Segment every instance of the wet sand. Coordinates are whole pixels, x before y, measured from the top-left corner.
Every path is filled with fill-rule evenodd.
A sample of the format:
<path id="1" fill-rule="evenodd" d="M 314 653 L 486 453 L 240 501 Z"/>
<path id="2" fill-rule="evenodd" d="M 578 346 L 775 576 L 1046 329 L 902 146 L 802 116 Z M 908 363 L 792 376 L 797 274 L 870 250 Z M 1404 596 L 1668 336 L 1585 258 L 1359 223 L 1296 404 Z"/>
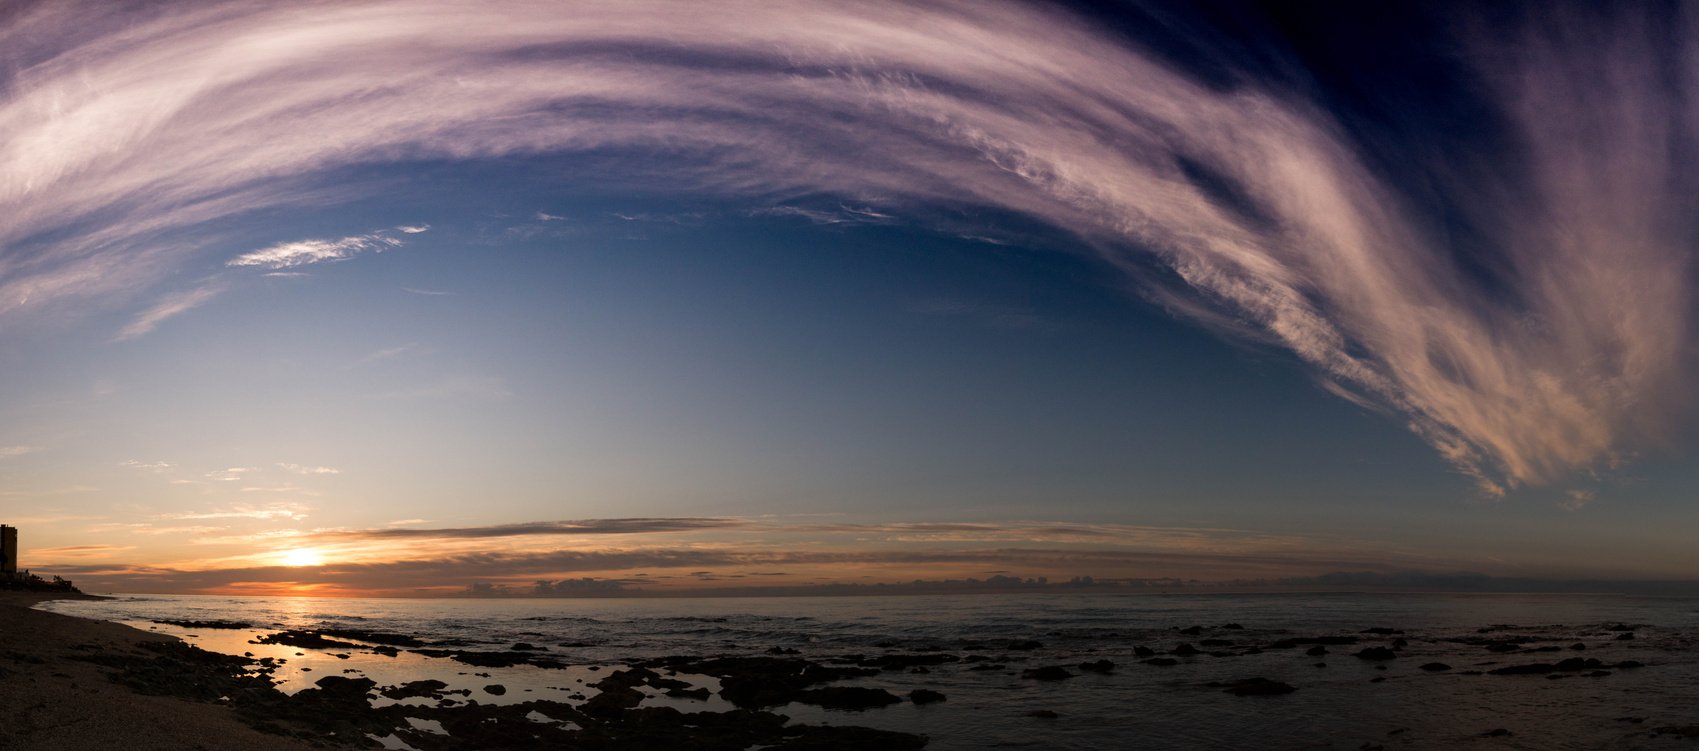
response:
<path id="1" fill-rule="evenodd" d="M 88 597 L 83 595 L 0 592 L 0 749 L 43 751 L 122 748 L 128 751 L 195 749 L 241 749 L 295 751 L 323 746 L 296 739 L 262 733 L 246 725 L 229 707 L 160 695 L 146 695 L 111 680 L 112 663 L 151 660 L 158 654 L 146 645 L 177 642 L 173 637 L 147 633 L 120 624 L 76 618 L 29 609 L 43 600 Z"/>

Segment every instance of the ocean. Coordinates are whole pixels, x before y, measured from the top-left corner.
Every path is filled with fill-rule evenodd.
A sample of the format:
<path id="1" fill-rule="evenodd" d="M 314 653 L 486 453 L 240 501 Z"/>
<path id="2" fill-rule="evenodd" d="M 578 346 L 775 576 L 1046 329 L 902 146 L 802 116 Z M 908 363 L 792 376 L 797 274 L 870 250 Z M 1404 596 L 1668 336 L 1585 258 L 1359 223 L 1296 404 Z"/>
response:
<path id="1" fill-rule="evenodd" d="M 832 684 L 886 689 L 901 697 L 921 688 L 944 694 L 942 702 L 845 711 L 798 703 L 769 708 L 799 723 L 861 726 L 926 735 L 931 749 L 1324 749 L 1437 748 L 1528 749 L 1693 748 L 1699 728 L 1699 599 L 1587 595 L 1296 594 L 1057 595 L 881 597 L 625 599 L 384 599 L 123 595 L 104 601 L 51 601 L 40 608 L 73 616 L 111 620 L 178 636 L 209 651 L 286 660 L 273 676 L 281 690 L 295 693 L 327 675 L 365 676 L 385 687 L 428 678 L 441 680 L 463 700 L 509 705 L 537 699 L 581 701 L 587 686 L 628 663 L 677 655 L 784 656 L 830 664 L 861 664 L 895 654 L 894 668 Z M 254 644 L 252 640 L 280 629 L 364 629 L 412 635 L 439 648 L 495 652 L 523 642 L 565 668 L 479 667 L 403 649 L 393 656 L 357 649 Z M 683 671 L 676 677 L 711 690 L 705 699 L 647 693 L 644 706 L 666 705 L 688 712 L 729 711 L 716 679 Z M 1236 695 L 1228 689 L 1252 677 L 1292 686 L 1287 693 Z M 164 625 L 161 620 L 236 620 L 253 626 L 234 630 Z M 1042 681 L 1026 671 L 1058 666 L 1069 676 Z M 373 695 L 375 704 L 431 703 L 431 698 L 388 699 Z M 393 749 L 407 746 L 394 735 L 380 740 Z"/>

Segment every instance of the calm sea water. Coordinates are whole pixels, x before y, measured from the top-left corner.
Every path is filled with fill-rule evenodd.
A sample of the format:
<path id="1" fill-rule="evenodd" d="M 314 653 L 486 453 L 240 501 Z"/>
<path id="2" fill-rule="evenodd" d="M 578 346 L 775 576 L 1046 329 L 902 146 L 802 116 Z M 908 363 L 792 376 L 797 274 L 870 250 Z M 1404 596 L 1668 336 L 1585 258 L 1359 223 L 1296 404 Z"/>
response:
<path id="1" fill-rule="evenodd" d="M 1655 729 L 1699 724 L 1699 599 L 1563 595 L 1105 595 L 692 599 L 343 599 L 125 595 L 109 601 L 54 601 L 42 608 L 179 635 L 209 650 L 288 658 L 276 677 L 285 691 L 297 691 L 326 674 L 358 673 L 385 685 L 436 677 L 488 704 L 544 699 L 562 701 L 625 660 L 676 655 L 753 655 L 779 646 L 812 659 L 932 650 L 988 655 L 1007 669 L 975 672 L 967 662 L 934 666 L 924 673 L 890 672 L 843 683 L 885 688 L 904 695 L 917 687 L 942 691 L 946 703 L 848 712 L 794 704 L 775 709 L 799 722 L 861 725 L 929 735 L 932 749 L 958 749 L 1443 748 L 1524 749 L 1693 748 L 1697 742 Z M 321 651 L 247 643 L 264 631 L 324 626 L 392 631 L 484 649 L 534 643 L 574 668 L 479 668 L 405 652 L 394 658 L 350 650 Z M 1364 643 L 1313 658 L 1301 647 L 1222 657 L 1195 655 L 1170 668 L 1141 664 L 1135 646 L 1167 652 L 1183 642 L 1230 653 L 1280 638 L 1359 634 Z M 1468 671 L 1576 657 L 1647 664 L 1605 676 L 1463 675 Z M 1255 677 L 1284 681 L 1299 690 L 1286 695 L 1238 697 L 1207 684 Z M 1559 644 L 1564 652 L 1495 653 L 1457 640 L 1522 635 L 1528 649 Z M 156 619 L 236 619 L 261 625 L 258 631 L 197 630 L 158 625 Z M 1408 640 L 1397 659 L 1375 664 L 1351 654 L 1396 638 Z M 656 697 L 647 701 L 693 711 L 730 709 L 718 696 L 705 701 Z M 1066 665 L 1077 677 L 1052 683 L 1021 678 L 1022 669 Z M 1117 664 L 1108 676 L 1081 671 L 1073 666 L 1103 658 Z M 1029 640 L 1043 644 L 1032 651 L 1007 651 L 1006 643 Z M 1401 629 L 1402 636 L 1360 634 L 1370 628 Z M 1633 625 L 1633 640 L 1620 640 L 1615 624 Z M 1445 662 L 1453 671 L 1425 672 L 1418 665 Z M 508 688 L 501 697 L 482 691 L 493 682 Z M 1027 716 L 1033 710 L 1053 710 L 1054 720 Z M 1202 646 L 1206 638 L 1233 642 L 1233 646 Z M 1477 630 L 1494 625 L 1515 625 L 1484 635 Z"/>

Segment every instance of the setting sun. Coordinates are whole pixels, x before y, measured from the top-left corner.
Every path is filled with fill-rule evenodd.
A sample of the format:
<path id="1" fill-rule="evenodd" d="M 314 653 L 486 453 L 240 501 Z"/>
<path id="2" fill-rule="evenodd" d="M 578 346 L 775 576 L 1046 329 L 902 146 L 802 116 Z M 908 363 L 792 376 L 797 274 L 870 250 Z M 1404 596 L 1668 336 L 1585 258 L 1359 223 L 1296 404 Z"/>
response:
<path id="1" fill-rule="evenodd" d="M 282 557 L 282 564 L 286 566 L 298 567 L 323 565 L 324 561 L 323 555 L 315 550 L 302 548 L 286 551 Z"/>

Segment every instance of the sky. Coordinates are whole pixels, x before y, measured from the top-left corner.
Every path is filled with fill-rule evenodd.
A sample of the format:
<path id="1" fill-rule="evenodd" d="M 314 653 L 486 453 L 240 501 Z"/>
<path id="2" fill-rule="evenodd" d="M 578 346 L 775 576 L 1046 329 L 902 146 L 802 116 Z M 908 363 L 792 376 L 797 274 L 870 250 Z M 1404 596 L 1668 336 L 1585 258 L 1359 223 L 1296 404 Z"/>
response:
<path id="1" fill-rule="evenodd" d="M 941 2 L 557 2 L 428 0 L 99 4 L 71 0 L 0 4 L 0 522 L 21 528 L 21 565 L 103 591 L 355 595 L 797 592 L 998 577 L 1135 587 L 1408 572 L 1565 580 L 1684 580 L 1699 570 L 1695 296 L 1699 283 L 1699 9 L 1684 3 L 1381 4 Z"/>

